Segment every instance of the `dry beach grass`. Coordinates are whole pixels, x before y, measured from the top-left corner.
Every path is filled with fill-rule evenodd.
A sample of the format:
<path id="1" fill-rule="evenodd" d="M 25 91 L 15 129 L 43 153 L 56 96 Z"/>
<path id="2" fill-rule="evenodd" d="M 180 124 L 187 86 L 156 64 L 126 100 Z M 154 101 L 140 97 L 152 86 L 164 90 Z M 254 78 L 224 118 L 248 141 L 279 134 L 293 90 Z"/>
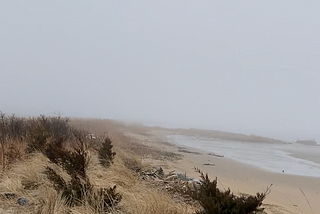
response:
<path id="1" fill-rule="evenodd" d="M 108 213 L 156 214 L 165 213 L 179 214 L 186 213 L 193 213 L 195 210 L 192 206 L 174 201 L 169 194 L 152 189 L 142 181 L 136 171 L 146 167 L 141 162 L 142 157 L 151 151 L 155 154 L 159 151 L 146 146 L 139 146 L 137 142 L 133 145 L 129 143 L 134 140 L 129 138 L 121 133 L 125 127 L 112 121 L 90 120 L 80 121 L 72 121 L 74 126 L 82 126 L 81 121 L 86 124 L 91 123 L 88 127 L 97 133 L 103 130 L 108 130 L 108 134 L 113 143 L 115 152 L 117 153 L 112 165 L 107 170 L 100 165 L 97 154 L 92 151 L 87 172 L 90 181 L 95 187 L 106 188 L 116 185 L 117 192 L 122 195 L 121 203 L 115 207 L 109 207 Z M 88 214 L 93 213 L 100 213 L 98 209 L 99 204 L 95 207 L 85 201 L 81 206 L 68 206 L 67 201 L 56 191 L 44 172 L 47 166 L 53 167 L 63 178 L 68 179 L 67 173 L 52 164 L 45 155 L 39 152 L 28 154 L 26 153 L 27 146 L 25 141 L 20 142 L 11 142 L 2 147 L 1 151 L 5 156 L 5 163 L 1 162 L 5 169 L 1 172 L 0 181 L 0 213 L 37 213 L 41 214 L 66 213 Z M 22 206 L 17 203 L 17 199 L 23 196 L 29 201 L 26 205 Z M 18 159 L 10 160 L 9 154 L 13 152 L 19 152 Z M 156 158 L 163 158 L 165 154 L 162 154 Z"/>
<path id="2" fill-rule="evenodd" d="M 99 164 L 99 158 L 97 152 L 90 150 L 90 158 L 87 170 L 88 179 L 95 188 L 108 188 L 115 185 L 117 193 L 122 194 L 122 199 L 119 205 L 108 207 L 108 213 L 156 214 L 165 213 L 171 214 L 194 213 L 199 209 L 199 204 L 188 202 L 174 192 L 166 191 L 166 183 L 155 181 L 146 181 L 141 178 L 141 172 L 161 166 L 167 174 L 172 170 L 185 173 L 190 177 L 199 178 L 199 174 L 194 171 L 194 167 L 198 167 L 204 172 L 208 172 L 210 177 L 214 178 L 218 176 L 218 185 L 222 190 L 228 187 L 239 196 L 243 192 L 251 194 L 265 190 L 270 184 L 274 183 L 271 194 L 267 197 L 265 207 L 267 213 L 311 213 L 308 206 L 299 206 L 306 201 L 291 188 L 306 178 L 284 177 L 278 178 L 274 175 L 215 156 L 208 156 L 201 151 L 196 151 L 191 148 L 179 148 L 166 140 L 165 135 L 174 133 L 178 130 L 167 131 L 161 128 L 152 128 L 133 125 L 127 125 L 111 120 L 89 119 L 71 119 L 70 124 L 74 127 L 85 129 L 88 133 L 92 133 L 97 136 L 101 135 L 108 136 L 112 141 L 116 155 L 110 167 L 105 168 Z M 0 213 L 37 213 L 41 214 L 64 213 L 75 213 L 80 214 L 89 213 L 102 213 L 103 208 L 100 199 L 93 205 L 89 197 L 93 197 L 90 192 L 86 193 L 87 198 L 78 206 L 69 206 L 68 202 L 60 193 L 56 191 L 52 183 L 44 172 L 47 166 L 53 167 L 66 181 L 71 178 L 65 171 L 50 162 L 48 158 L 41 152 L 28 153 L 27 139 L 20 139 L 16 140 L 9 140 L 6 144 L 2 144 L 1 153 L 3 157 L 0 162 L 4 169 L 0 177 Z M 317 213 L 318 209 L 314 204 L 314 197 L 304 183 L 301 187 L 309 197 L 314 213 Z M 21 206 L 17 203 L 17 199 L 22 196 L 29 200 L 25 206 Z M 310 179 L 307 186 L 316 185 L 318 181 Z M 281 194 L 288 198 L 285 204 Z M 188 132 L 179 130 L 178 134 Z M 200 135 L 193 130 L 191 134 Z M 205 165 L 210 158 L 211 164 Z M 287 179 L 293 179 L 293 182 L 289 183 Z M 289 198 L 293 203 L 287 204 Z"/>

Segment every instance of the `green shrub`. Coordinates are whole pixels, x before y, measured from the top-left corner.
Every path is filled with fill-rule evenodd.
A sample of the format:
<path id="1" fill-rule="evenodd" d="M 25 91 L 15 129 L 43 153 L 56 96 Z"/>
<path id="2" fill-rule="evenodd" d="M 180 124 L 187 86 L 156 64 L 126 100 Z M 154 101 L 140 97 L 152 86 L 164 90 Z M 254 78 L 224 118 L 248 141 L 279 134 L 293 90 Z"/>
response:
<path id="1" fill-rule="evenodd" d="M 54 140 L 48 145 L 45 151 L 45 154 L 49 159 L 53 163 L 65 170 L 70 177 L 70 181 L 67 181 L 58 174 L 53 168 L 49 167 L 46 168 L 45 173 L 50 181 L 52 182 L 55 189 L 66 199 L 70 206 L 81 205 L 86 200 L 93 206 L 95 206 L 97 200 L 101 201 L 100 208 L 102 206 L 106 211 L 110 206 L 114 206 L 119 203 L 122 197 L 119 193 L 116 193 L 116 187 L 95 189 L 93 185 L 90 182 L 86 172 L 89 163 L 90 157 L 88 152 L 86 142 L 85 133 L 74 129 L 73 134 L 75 142 L 73 144 L 70 149 L 66 149 L 65 139 L 61 137 Z"/>
<path id="2" fill-rule="evenodd" d="M 58 192 L 62 192 L 62 196 L 66 198 L 70 204 L 79 204 L 83 199 L 84 193 L 90 191 L 92 187 L 87 177 L 86 170 L 88 166 L 90 158 L 87 152 L 84 148 L 84 145 L 79 144 L 73 148 L 73 150 L 69 151 L 65 149 L 63 144 L 64 142 L 63 138 L 58 138 L 51 142 L 45 150 L 45 154 L 51 162 L 57 165 L 67 172 L 68 175 L 70 175 L 71 179 L 69 182 L 65 181 L 55 170 L 50 167 L 47 167 L 45 173 L 48 177 L 49 180 L 53 183 L 54 187 Z"/>
<path id="3" fill-rule="evenodd" d="M 199 169 L 195 169 L 200 173 L 201 180 L 201 184 L 198 188 L 188 189 L 188 193 L 191 197 L 199 202 L 203 209 L 195 213 L 198 214 L 248 214 L 263 210 L 263 208 L 260 208 L 264 199 L 270 191 L 270 187 L 263 193 L 257 193 L 255 197 L 251 195 L 247 196 L 242 195 L 240 196 L 235 196 L 230 190 L 222 191 L 217 188 L 217 178 L 211 182 L 207 173 L 205 176 Z"/>
<path id="4" fill-rule="evenodd" d="M 114 156 L 115 158 L 116 153 L 112 151 L 113 146 L 112 143 L 111 139 L 108 137 L 106 137 L 101 144 L 101 146 L 98 151 L 98 155 L 99 161 L 102 166 L 106 167 L 111 166 L 109 165 L 113 163 Z"/>

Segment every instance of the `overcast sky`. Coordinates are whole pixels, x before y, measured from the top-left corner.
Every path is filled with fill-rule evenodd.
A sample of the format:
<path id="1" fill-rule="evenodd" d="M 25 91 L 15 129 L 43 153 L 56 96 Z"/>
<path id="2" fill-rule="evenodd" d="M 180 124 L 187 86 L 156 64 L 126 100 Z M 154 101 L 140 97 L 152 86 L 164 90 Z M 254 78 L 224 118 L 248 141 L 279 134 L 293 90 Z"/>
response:
<path id="1" fill-rule="evenodd" d="M 313 139 L 320 140 L 320 1 L 273 0 L 263 1 L 163 1 L 110 1 L 104 0 L 87 1 L 73 0 L 31 1 L 0 0 L 0 110 L 5 113 L 29 116 L 42 114 L 51 115 L 57 111 L 66 116 L 107 118 L 163 124 L 174 126 L 202 128 L 262 135 L 286 140 Z"/>

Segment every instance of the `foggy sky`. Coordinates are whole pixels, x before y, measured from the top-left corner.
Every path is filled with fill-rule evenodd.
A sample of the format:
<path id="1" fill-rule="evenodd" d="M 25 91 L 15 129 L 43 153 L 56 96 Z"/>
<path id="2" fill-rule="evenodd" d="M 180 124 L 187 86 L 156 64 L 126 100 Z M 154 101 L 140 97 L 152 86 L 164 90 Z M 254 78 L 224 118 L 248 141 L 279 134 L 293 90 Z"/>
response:
<path id="1" fill-rule="evenodd" d="M 292 141 L 298 139 L 315 139 L 320 141 L 320 39 L 319 21 L 320 1 L 278 1 L 274 0 L 262 1 L 108 1 L 65 1 L 61 0 L 49 1 L 31 1 L 0 0 L 0 111 L 7 113 L 15 113 L 22 116 L 51 115 L 59 111 L 63 116 L 105 118 L 165 124 L 187 128 L 193 127 L 262 135 Z"/>

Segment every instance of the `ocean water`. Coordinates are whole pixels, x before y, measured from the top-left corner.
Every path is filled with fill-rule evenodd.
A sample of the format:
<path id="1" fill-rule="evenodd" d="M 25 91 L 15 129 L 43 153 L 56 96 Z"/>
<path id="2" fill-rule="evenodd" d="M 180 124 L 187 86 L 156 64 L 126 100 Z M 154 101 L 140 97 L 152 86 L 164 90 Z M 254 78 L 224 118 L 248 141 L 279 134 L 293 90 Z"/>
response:
<path id="1" fill-rule="evenodd" d="M 227 158 L 246 164 L 254 166 L 271 172 L 280 173 L 284 170 L 284 173 L 288 174 L 315 177 L 320 177 L 320 145 L 307 145 L 295 143 L 285 144 L 276 144 L 256 142 L 257 143 L 248 142 L 228 141 L 206 138 L 202 138 L 178 135 L 171 135 L 167 137 L 169 141 L 174 143 L 179 146 L 192 147 L 209 153 L 211 152 L 218 155 L 222 155 Z"/>

